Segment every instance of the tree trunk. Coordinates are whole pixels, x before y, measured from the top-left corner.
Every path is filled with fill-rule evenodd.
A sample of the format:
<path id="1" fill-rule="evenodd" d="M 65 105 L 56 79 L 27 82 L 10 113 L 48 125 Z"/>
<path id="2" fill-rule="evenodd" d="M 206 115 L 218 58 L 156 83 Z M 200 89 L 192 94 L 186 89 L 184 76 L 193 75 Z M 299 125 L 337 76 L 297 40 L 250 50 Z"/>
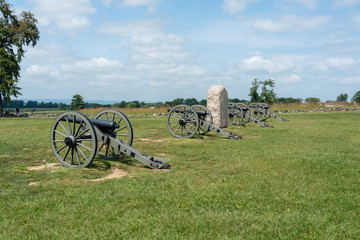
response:
<path id="1" fill-rule="evenodd" d="M 1 90 L 0 92 L 0 117 L 3 117 L 3 103 L 2 99 Z"/>

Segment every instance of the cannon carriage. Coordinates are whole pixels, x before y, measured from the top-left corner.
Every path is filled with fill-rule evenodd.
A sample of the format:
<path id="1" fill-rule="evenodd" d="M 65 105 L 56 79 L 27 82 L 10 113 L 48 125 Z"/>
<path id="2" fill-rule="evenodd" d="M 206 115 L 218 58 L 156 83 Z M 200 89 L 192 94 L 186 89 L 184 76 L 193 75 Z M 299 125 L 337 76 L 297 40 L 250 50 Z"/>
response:
<path id="1" fill-rule="evenodd" d="M 271 117 L 276 119 L 280 121 L 288 121 L 288 120 L 281 118 L 277 116 L 272 113 L 270 107 L 265 103 L 251 103 L 250 105 L 246 105 L 242 103 L 229 103 L 228 107 L 229 111 L 229 124 L 237 126 L 240 125 L 246 126 L 244 125 L 249 122 L 253 122 L 263 127 L 273 127 L 270 125 L 263 122 L 265 121 Z"/>
<path id="2" fill-rule="evenodd" d="M 271 117 L 276 119 L 280 121 L 289 121 L 286 119 L 284 119 L 272 113 L 271 109 L 269 105 L 265 103 L 253 103 L 249 105 L 252 106 L 253 106 L 254 109 L 257 109 L 258 114 L 259 112 L 259 117 L 260 121 L 265 121 Z"/>
<path id="3" fill-rule="evenodd" d="M 253 105 L 248 105 L 241 103 L 234 103 L 230 102 L 228 105 L 229 116 L 228 120 L 231 125 L 237 126 L 241 125 L 245 126 L 246 123 L 253 122 L 260 126 L 265 127 L 272 127 L 272 126 L 261 121 L 263 117 L 265 110 L 263 107 L 257 107 Z"/>
<path id="4" fill-rule="evenodd" d="M 137 160 L 151 168 L 168 168 L 171 166 L 165 163 L 165 159 L 148 156 L 131 147 L 133 139 L 133 130 L 130 122 L 122 112 L 110 109 L 101 111 L 95 115 L 93 119 L 90 119 L 80 112 L 74 111 L 65 112 L 59 115 L 54 121 L 51 130 L 50 139 L 53 152 L 56 158 L 63 166 L 71 168 L 83 168 L 89 166 L 92 162 L 96 155 L 98 155 L 103 158 L 112 159 L 117 159 L 125 155 L 129 156 Z"/>
<path id="5" fill-rule="evenodd" d="M 228 138 L 233 139 L 243 138 L 242 137 L 225 131 L 218 127 L 212 124 L 213 119 L 210 110 L 205 107 L 206 106 L 198 105 L 191 106 L 185 105 L 179 105 L 168 109 L 167 121 L 167 125 L 168 129 L 173 136 L 177 138 L 187 139 L 193 137 L 195 134 L 204 135 L 208 132 L 211 131 L 218 133 Z"/>

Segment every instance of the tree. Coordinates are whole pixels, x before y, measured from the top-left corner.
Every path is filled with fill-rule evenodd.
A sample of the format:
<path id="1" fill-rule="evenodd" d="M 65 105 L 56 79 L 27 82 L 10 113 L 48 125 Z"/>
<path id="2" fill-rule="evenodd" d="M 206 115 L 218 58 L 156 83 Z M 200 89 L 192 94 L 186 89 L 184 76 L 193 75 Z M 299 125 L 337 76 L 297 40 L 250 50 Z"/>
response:
<path id="1" fill-rule="evenodd" d="M 136 103 L 134 102 L 128 102 L 126 106 L 128 108 L 137 108 Z"/>
<path id="2" fill-rule="evenodd" d="M 360 102 L 360 91 L 359 91 L 355 93 L 352 99 L 352 101 L 359 102 Z"/>
<path id="3" fill-rule="evenodd" d="M 259 85 L 258 79 L 254 79 L 252 82 L 252 88 L 251 86 L 250 91 L 249 95 L 250 97 L 250 102 L 260 102 L 260 96 L 257 91 L 258 91 Z"/>
<path id="4" fill-rule="evenodd" d="M 31 12 L 22 12 L 19 18 L 9 4 L 4 0 L 0 0 L 0 74 L 0 116 L 3 116 L 3 102 L 8 103 L 10 102 L 12 96 L 16 97 L 21 94 L 20 89 L 17 85 L 20 77 L 20 72 L 21 68 L 20 64 L 25 52 L 25 46 L 35 46 L 40 37 L 36 24 L 37 24 L 37 20 Z"/>
<path id="5" fill-rule="evenodd" d="M 207 106 L 207 99 L 203 99 L 199 101 L 199 104 L 205 106 Z"/>
<path id="6" fill-rule="evenodd" d="M 194 105 L 198 104 L 198 103 L 197 99 L 193 98 L 188 98 L 184 100 L 184 104 L 191 106 Z"/>
<path id="7" fill-rule="evenodd" d="M 296 98 L 296 99 L 292 97 L 289 97 L 287 98 L 282 97 L 278 99 L 278 102 L 281 103 L 285 104 L 292 103 L 302 103 L 303 101 L 303 99 L 301 98 Z"/>
<path id="8" fill-rule="evenodd" d="M 250 88 L 250 92 L 249 94 L 250 98 L 250 102 L 262 102 L 269 103 L 269 104 L 277 102 L 276 94 L 273 89 L 275 86 L 275 81 L 271 79 L 268 79 L 264 81 L 259 81 L 255 78 L 252 82 L 252 87 Z M 262 87 L 262 91 L 260 95 L 259 96 L 258 90 L 260 86 L 261 83 Z M 270 88 L 270 89 L 267 88 L 271 87 Z"/>
<path id="9" fill-rule="evenodd" d="M 347 102 L 348 96 L 349 95 L 345 93 L 343 94 L 339 94 L 341 95 L 337 96 L 337 101 L 342 101 Z"/>
<path id="10" fill-rule="evenodd" d="M 173 104 L 170 106 L 176 106 L 177 105 L 184 104 L 184 99 L 182 98 L 177 98 L 173 100 L 171 104 Z"/>
<path id="11" fill-rule="evenodd" d="M 306 98 L 305 99 L 305 103 L 319 103 L 320 102 L 320 98 L 310 97 Z"/>
<path id="12" fill-rule="evenodd" d="M 38 106 L 38 102 L 36 101 L 29 100 L 25 105 L 26 108 L 37 108 Z"/>
<path id="13" fill-rule="evenodd" d="M 74 110 L 83 109 L 85 106 L 85 102 L 83 101 L 83 97 L 81 95 L 77 94 L 76 94 L 72 97 L 72 101 L 69 108 L 70 110 Z"/>
<path id="14" fill-rule="evenodd" d="M 260 96 L 261 102 L 264 102 L 270 104 L 277 102 L 276 94 L 273 89 L 275 86 L 275 81 L 271 79 L 268 79 L 264 81 L 259 82 L 262 84 L 262 92 Z M 268 89 L 269 86 L 272 89 Z"/>

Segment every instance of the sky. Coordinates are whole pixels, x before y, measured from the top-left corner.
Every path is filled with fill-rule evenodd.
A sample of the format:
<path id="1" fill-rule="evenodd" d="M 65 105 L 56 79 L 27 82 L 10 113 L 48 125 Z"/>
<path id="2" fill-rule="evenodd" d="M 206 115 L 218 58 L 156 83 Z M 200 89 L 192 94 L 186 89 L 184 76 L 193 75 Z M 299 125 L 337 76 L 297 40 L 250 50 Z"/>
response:
<path id="1" fill-rule="evenodd" d="M 60 0 L 8 0 L 18 14 L 22 11 L 31 11 L 38 20 L 40 39 L 35 48 L 28 48 L 22 63 L 21 78 L 18 86 L 22 88 L 22 95 L 19 99 L 70 99 L 76 94 L 83 96 L 85 101 L 99 100 L 116 102 L 137 100 L 147 102 L 170 101 L 176 98 L 187 98 L 206 99 L 207 90 L 214 85 L 224 85 L 230 98 L 249 99 L 249 91 L 253 79 L 263 80 L 270 79 L 275 80 L 275 91 L 278 97 L 292 97 L 297 98 L 318 97 L 321 101 L 334 100 L 342 93 L 347 93 L 350 100 L 355 93 L 360 90 L 360 0 Z"/>

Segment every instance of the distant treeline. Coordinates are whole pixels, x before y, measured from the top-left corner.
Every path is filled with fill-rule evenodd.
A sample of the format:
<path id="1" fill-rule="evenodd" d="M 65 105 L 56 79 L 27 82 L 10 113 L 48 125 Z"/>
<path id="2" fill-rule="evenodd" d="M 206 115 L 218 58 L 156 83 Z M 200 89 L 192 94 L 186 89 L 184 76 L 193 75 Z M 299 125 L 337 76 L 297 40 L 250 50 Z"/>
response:
<path id="1" fill-rule="evenodd" d="M 184 104 L 192 106 L 197 104 L 202 105 L 207 105 L 207 100 L 203 99 L 199 101 L 195 98 L 177 98 L 171 101 L 162 102 L 150 103 L 141 102 L 136 100 L 127 102 L 128 101 L 122 101 L 118 103 L 110 104 L 88 103 L 87 101 L 85 104 L 85 108 L 109 108 L 113 107 L 118 108 L 139 108 L 162 107 L 175 106 L 180 104 Z M 13 100 L 8 104 L 4 103 L 4 108 L 14 108 L 18 107 L 21 108 L 32 108 L 30 109 L 39 108 L 47 108 L 62 109 L 66 110 L 69 109 L 70 104 L 63 103 L 47 102 L 41 101 L 41 102 L 29 100 L 30 101 L 17 100 Z M 298 98 L 294 98 L 290 97 L 288 98 L 279 98 L 277 103 L 302 103 L 304 99 Z M 244 103 L 248 103 L 248 100 L 235 98 L 233 99 L 229 98 L 229 102 L 233 102 L 237 103 L 241 102 Z"/>
<path id="2" fill-rule="evenodd" d="M 26 102 L 22 100 L 12 100 L 9 104 L 3 103 L 3 107 L 6 108 L 17 108 L 15 107 L 24 108 L 57 108 L 61 109 L 62 108 L 67 109 L 65 108 L 69 107 L 69 104 L 61 103 L 45 102 L 41 101 L 43 102 L 34 101 L 30 100 Z"/>

